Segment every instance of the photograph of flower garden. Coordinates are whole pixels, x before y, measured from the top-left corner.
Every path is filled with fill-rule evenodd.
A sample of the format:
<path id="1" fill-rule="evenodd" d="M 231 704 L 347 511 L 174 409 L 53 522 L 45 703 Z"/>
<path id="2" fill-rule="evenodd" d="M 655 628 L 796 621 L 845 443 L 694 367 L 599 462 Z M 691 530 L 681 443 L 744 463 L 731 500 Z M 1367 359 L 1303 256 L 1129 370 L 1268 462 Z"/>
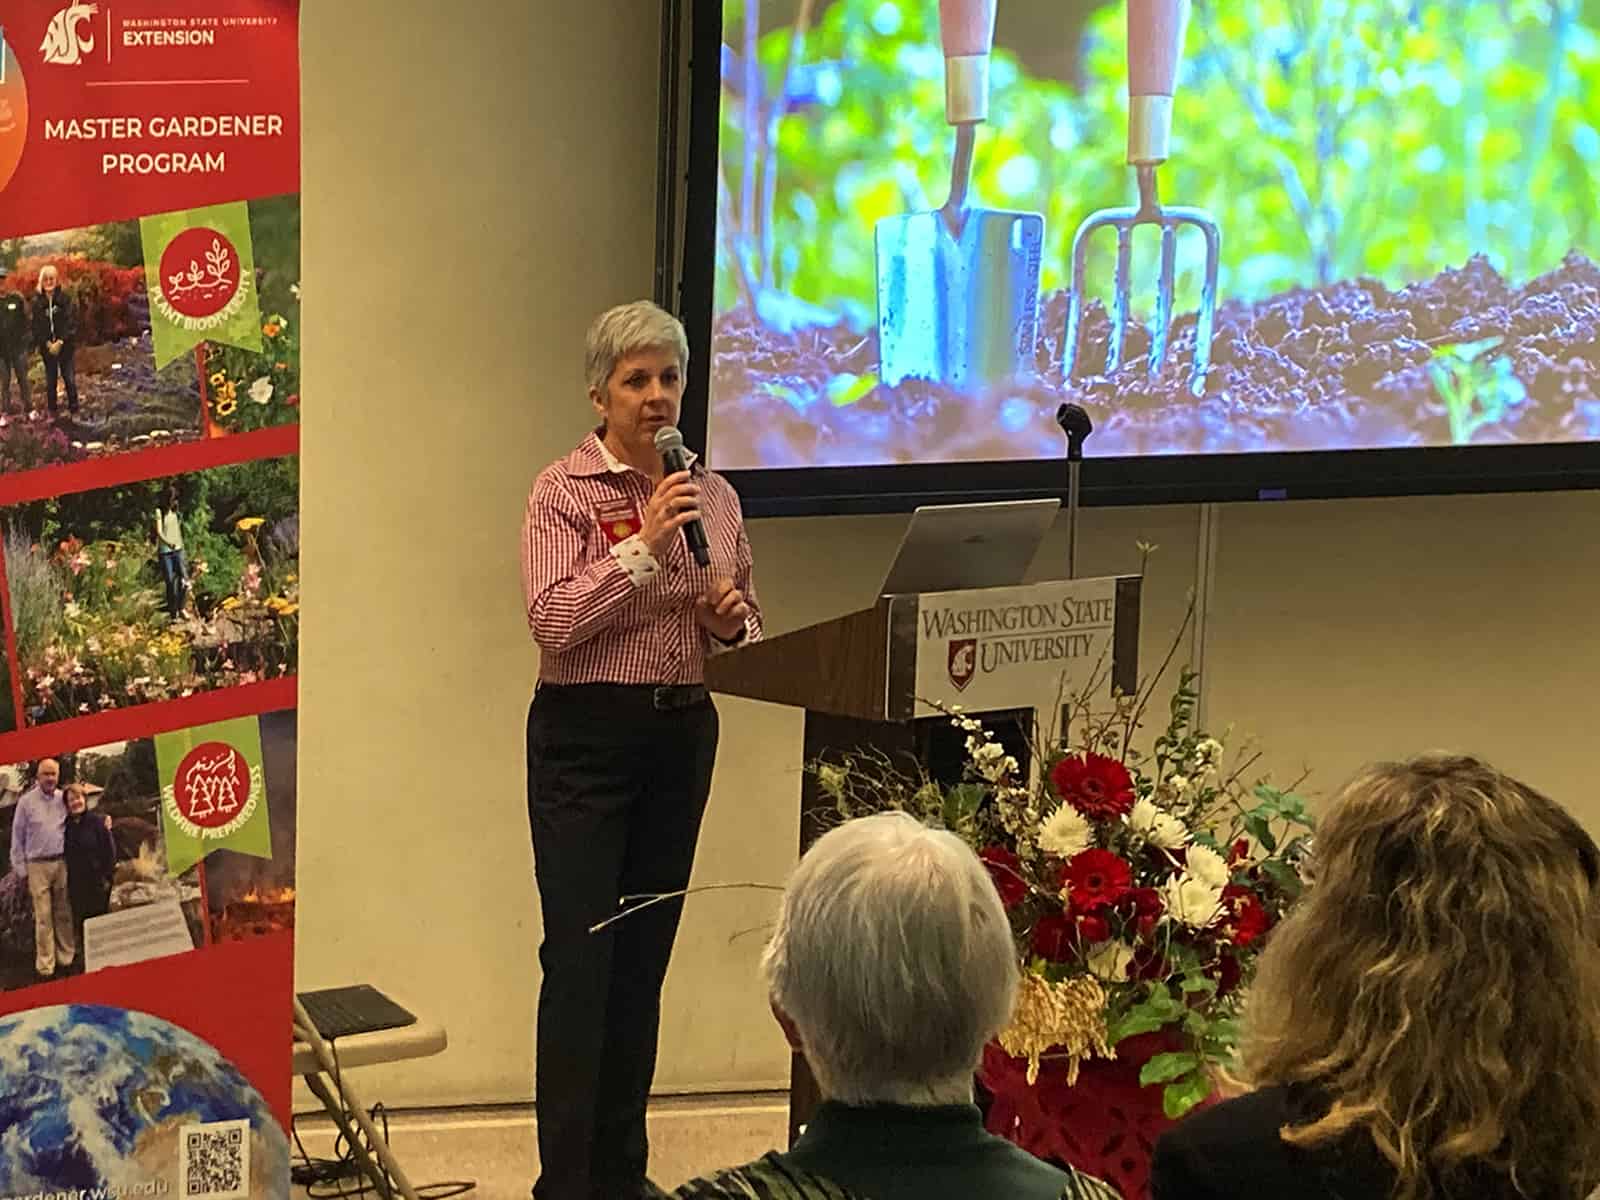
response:
<path id="1" fill-rule="evenodd" d="M 258 352 L 208 342 L 157 371 L 139 221 L 124 221 L 34 236 L 0 239 L 0 354 L 20 366 L 28 385 L 25 403 L 5 370 L 1 370 L 0 475 L 127 451 L 297 422 L 299 407 L 299 197 L 293 195 L 250 201 L 248 210 L 262 320 L 262 350 Z M 41 275 L 52 273 L 69 306 L 72 335 L 60 354 L 71 359 L 79 403 L 72 412 L 64 379 L 57 384 L 55 405 L 49 404 L 44 348 L 37 334 Z M 7 328 L 3 301 L 9 292 L 21 297 L 26 311 Z"/>
<path id="2" fill-rule="evenodd" d="M 299 592 L 298 458 L 292 456 L 241 463 L 17 505 L 2 512 L 6 570 L 22 687 L 25 724 L 32 725 L 292 675 L 298 662 Z"/>
<path id="3" fill-rule="evenodd" d="M 1198 208 L 1221 234 L 1209 364 L 1191 387 L 1207 241 L 1191 227 L 1178 230 L 1170 345 L 1161 371 L 1146 373 L 1161 237 L 1150 225 L 1133 231 L 1130 326 L 1120 366 L 1107 367 L 1117 235 L 1105 227 L 1088 240 L 1075 370 L 1064 369 L 1074 236 L 1090 215 L 1141 199 L 1128 159 L 1130 6 L 1105 0 L 1006 0 L 999 4 L 985 121 L 976 125 L 967 213 L 997 209 L 1042 223 L 1042 247 L 1030 281 L 1038 318 L 1004 383 L 969 386 L 935 370 L 901 372 L 884 363 L 882 233 L 900 218 L 937 211 L 952 193 L 955 138 L 948 118 L 939 11 L 933 0 L 724 0 L 710 441 L 720 469 L 1058 457 L 1062 438 L 1051 417 L 1062 400 L 1083 404 L 1096 424 L 1090 453 L 1106 456 L 1600 440 L 1600 8 L 1590 0 L 1355 0 L 1332 9 L 1303 0 L 1192 4 L 1175 84 L 1170 150 L 1156 172 L 1160 205 Z M 984 258 L 973 267 L 974 295 L 1010 296 L 1002 264 Z"/>

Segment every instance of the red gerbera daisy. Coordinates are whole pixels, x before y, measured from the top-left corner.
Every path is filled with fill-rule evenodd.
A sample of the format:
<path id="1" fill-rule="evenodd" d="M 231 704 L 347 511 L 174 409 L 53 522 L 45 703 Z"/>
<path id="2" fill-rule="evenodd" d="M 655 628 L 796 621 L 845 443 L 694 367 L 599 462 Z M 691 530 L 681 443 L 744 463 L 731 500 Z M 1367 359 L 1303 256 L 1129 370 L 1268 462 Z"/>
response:
<path id="1" fill-rule="evenodd" d="M 1130 811 L 1135 802 L 1133 781 L 1126 767 L 1116 760 L 1092 752 L 1063 758 L 1051 771 L 1053 787 L 1064 800 L 1089 819 L 1109 820 L 1120 817 Z"/>
<path id="2" fill-rule="evenodd" d="M 1150 936 L 1154 931 L 1164 910 L 1164 905 L 1159 892 L 1152 888 L 1135 888 L 1124 897 L 1119 906 L 1125 917 L 1132 920 L 1138 935 L 1142 938 Z"/>
<path id="3" fill-rule="evenodd" d="M 979 854 L 996 886 L 1004 907 L 1008 910 L 1012 909 L 1026 897 L 1028 888 L 1020 873 L 1020 860 L 1016 854 L 1003 846 L 993 845 L 982 850 Z"/>
<path id="4" fill-rule="evenodd" d="M 1074 912 L 1084 914 L 1117 902 L 1130 890 L 1133 873 L 1127 861 L 1108 850 L 1093 848 L 1079 853 L 1068 862 L 1063 871 L 1062 885 L 1068 890 Z"/>
<path id="5" fill-rule="evenodd" d="M 1109 923 L 1104 917 L 1092 914 L 1078 917 L 1077 926 L 1078 934 L 1086 944 L 1098 944 L 1104 942 L 1111 936 Z"/>
<path id="6" fill-rule="evenodd" d="M 1049 914 L 1040 918 L 1035 924 L 1031 938 L 1031 946 L 1035 953 L 1050 962 L 1063 962 L 1072 957 L 1074 940 L 1072 923 L 1065 917 L 1057 914 Z"/>
<path id="7" fill-rule="evenodd" d="M 1258 896 L 1249 888 L 1230 884 L 1223 889 L 1223 903 L 1226 913 L 1223 923 L 1224 929 L 1231 937 L 1233 944 L 1241 948 L 1248 947 L 1266 933 L 1271 925 L 1271 918 Z"/>

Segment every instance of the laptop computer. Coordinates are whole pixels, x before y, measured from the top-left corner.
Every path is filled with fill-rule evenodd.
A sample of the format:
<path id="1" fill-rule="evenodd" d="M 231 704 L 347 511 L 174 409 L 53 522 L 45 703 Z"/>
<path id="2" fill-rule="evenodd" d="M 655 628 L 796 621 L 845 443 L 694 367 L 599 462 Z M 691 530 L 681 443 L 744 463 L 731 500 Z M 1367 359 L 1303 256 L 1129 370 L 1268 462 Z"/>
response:
<path id="1" fill-rule="evenodd" d="M 1029 500 L 919 507 L 914 512 L 879 594 L 893 595 L 1019 585 L 1062 506 L 1056 499 Z"/>
<path id="2" fill-rule="evenodd" d="M 371 985 L 356 985 L 301 993 L 297 995 L 307 1015 L 322 1036 L 330 1041 L 345 1037 L 405 1027 L 416 1023 L 417 1018 Z"/>

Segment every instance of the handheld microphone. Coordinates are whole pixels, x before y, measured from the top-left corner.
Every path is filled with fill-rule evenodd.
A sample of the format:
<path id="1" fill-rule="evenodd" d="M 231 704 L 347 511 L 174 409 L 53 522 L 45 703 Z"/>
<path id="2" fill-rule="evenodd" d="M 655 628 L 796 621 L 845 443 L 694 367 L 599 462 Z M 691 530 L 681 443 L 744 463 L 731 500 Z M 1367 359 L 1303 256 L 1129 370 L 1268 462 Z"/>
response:
<path id="1" fill-rule="evenodd" d="M 657 432 L 654 439 L 655 448 L 662 456 L 665 471 L 668 475 L 688 470 L 688 463 L 682 435 L 676 427 L 666 426 Z M 708 566 L 710 560 L 708 543 L 702 522 L 697 518 L 682 526 L 685 541 L 696 563 L 702 567 Z"/>

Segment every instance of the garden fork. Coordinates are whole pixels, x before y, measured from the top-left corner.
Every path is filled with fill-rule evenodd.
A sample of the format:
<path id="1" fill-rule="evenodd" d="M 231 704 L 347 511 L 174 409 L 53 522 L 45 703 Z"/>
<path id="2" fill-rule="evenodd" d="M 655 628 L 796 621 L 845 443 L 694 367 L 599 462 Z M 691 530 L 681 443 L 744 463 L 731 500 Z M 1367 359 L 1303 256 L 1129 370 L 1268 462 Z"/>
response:
<path id="1" fill-rule="evenodd" d="M 1102 226 L 1117 230 L 1117 252 L 1111 324 L 1104 374 L 1114 373 L 1121 365 L 1129 317 L 1132 232 L 1138 225 L 1155 225 L 1161 229 L 1160 271 L 1147 368 L 1152 377 L 1161 370 L 1167 355 L 1172 314 L 1177 230 L 1186 224 L 1197 228 L 1206 239 L 1206 259 L 1189 387 L 1194 396 L 1203 394 L 1210 356 L 1220 252 L 1220 231 L 1210 214 L 1198 208 L 1160 205 L 1156 169 L 1169 157 L 1174 85 L 1190 10 L 1190 0 L 1127 0 L 1127 51 L 1129 75 L 1128 163 L 1135 168 L 1139 194 L 1138 207 L 1100 210 L 1084 221 L 1074 237 L 1063 368 L 1068 381 L 1073 377 L 1077 363 L 1088 238 Z"/>

